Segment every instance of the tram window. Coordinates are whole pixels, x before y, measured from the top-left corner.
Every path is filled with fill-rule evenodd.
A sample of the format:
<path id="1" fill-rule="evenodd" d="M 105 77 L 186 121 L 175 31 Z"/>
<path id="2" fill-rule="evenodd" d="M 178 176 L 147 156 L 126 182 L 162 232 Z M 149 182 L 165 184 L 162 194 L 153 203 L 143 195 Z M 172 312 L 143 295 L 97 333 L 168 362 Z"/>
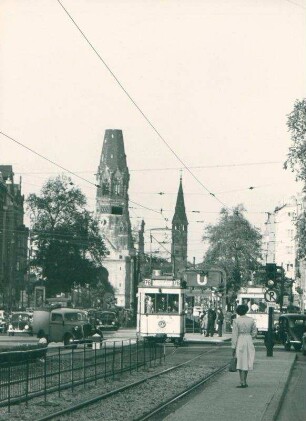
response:
<path id="1" fill-rule="evenodd" d="M 145 312 L 148 313 L 155 313 L 156 311 L 156 294 L 146 294 L 145 299 Z"/>
<path id="2" fill-rule="evenodd" d="M 159 294 L 157 297 L 157 312 L 162 313 L 168 312 L 167 311 L 167 294 Z"/>
<path id="3" fill-rule="evenodd" d="M 172 313 L 178 313 L 179 309 L 179 298 L 178 294 L 168 294 L 168 311 Z"/>
<path id="4" fill-rule="evenodd" d="M 145 294 L 145 313 L 172 313 L 177 314 L 179 311 L 179 294 Z"/>

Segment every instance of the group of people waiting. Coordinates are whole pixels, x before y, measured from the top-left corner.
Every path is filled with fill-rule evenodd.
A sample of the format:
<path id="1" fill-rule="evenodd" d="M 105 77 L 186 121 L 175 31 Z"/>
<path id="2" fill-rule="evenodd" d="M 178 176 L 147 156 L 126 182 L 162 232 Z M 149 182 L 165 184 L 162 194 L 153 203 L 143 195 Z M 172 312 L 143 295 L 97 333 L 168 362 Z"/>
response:
<path id="1" fill-rule="evenodd" d="M 223 336 L 222 335 L 223 326 L 224 320 L 224 315 L 222 309 L 219 307 L 216 312 L 216 310 L 212 307 L 210 307 L 207 311 L 203 311 L 203 312 L 200 316 L 200 320 L 201 334 L 206 336 L 206 337 L 210 336 L 213 337 L 215 332 L 217 331 L 219 337 Z"/>

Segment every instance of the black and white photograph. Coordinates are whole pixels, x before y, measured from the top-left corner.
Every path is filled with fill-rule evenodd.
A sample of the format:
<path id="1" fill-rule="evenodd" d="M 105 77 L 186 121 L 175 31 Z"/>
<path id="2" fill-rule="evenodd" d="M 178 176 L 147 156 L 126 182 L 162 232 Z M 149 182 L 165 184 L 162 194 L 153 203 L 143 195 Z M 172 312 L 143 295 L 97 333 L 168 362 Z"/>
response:
<path id="1" fill-rule="evenodd" d="M 306 421 L 306 0 L 0 0 L 0 419 L 4 421 L 91 420 L 112 421 Z"/>

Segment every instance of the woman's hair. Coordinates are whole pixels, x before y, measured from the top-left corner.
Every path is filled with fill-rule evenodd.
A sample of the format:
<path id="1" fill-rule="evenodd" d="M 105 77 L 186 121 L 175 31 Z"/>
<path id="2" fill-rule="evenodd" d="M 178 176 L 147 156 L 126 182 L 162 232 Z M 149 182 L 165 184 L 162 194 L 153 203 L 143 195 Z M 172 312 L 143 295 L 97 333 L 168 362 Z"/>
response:
<path id="1" fill-rule="evenodd" d="M 238 305 L 236 309 L 236 313 L 241 316 L 246 314 L 247 313 L 249 309 L 247 305 L 243 304 L 242 305 Z"/>

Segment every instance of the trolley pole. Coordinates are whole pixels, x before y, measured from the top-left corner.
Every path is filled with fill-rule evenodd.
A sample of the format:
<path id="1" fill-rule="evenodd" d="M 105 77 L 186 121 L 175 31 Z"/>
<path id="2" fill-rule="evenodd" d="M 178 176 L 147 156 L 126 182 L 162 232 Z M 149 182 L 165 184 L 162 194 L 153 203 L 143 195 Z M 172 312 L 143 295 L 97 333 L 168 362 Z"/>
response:
<path id="1" fill-rule="evenodd" d="M 274 345 L 273 334 L 273 314 L 274 310 L 273 307 L 269 307 L 268 320 L 268 331 L 265 338 L 265 344 L 267 351 L 267 357 L 273 357 L 273 349 Z"/>

